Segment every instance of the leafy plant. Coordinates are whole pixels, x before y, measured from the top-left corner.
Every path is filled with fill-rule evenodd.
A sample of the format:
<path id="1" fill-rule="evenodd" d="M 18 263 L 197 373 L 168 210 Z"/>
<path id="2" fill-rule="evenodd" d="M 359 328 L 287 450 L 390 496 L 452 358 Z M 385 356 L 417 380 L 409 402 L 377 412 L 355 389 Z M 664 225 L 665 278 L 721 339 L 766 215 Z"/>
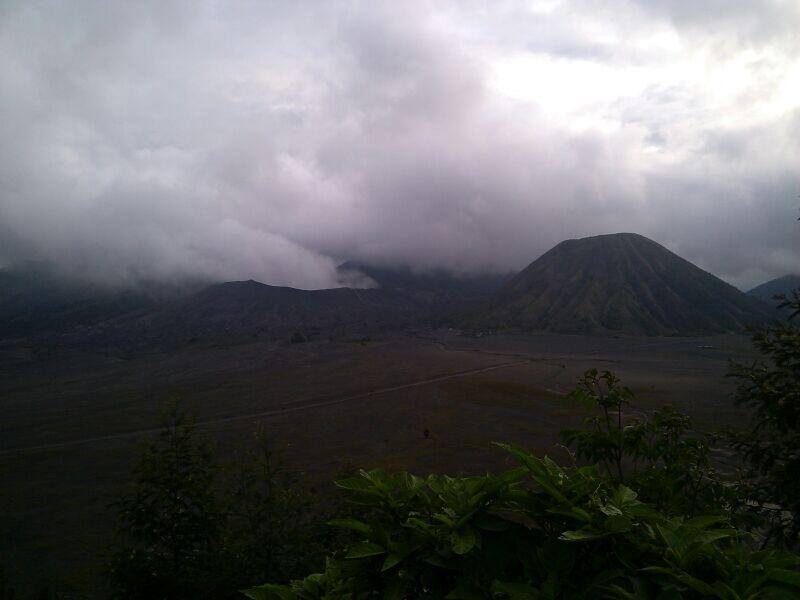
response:
<path id="1" fill-rule="evenodd" d="M 585 373 L 569 397 L 580 402 L 589 413 L 583 422 L 583 428 L 561 431 L 561 439 L 568 446 L 574 448 L 578 458 L 599 466 L 613 482 L 630 484 L 645 499 L 661 510 L 691 517 L 700 512 L 729 511 L 739 503 L 736 489 L 728 482 L 723 482 L 711 463 L 710 452 L 716 440 L 713 436 L 692 433 L 690 418 L 670 405 L 661 406 L 650 415 L 633 408 L 635 397 L 630 389 L 621 385 L 620 379 L 611 372 L 592 369 Z"/>
<path id="2" fill-rule="evenodd" d="M 636 452 L 640 439 L 638 430 L 623 426 L 624 408 L 630 404 L 634 394 L 629 388 L 622 386 L 618 377 L 609 371 L 599 373 L 597 369 L 591 369 L 579 380 L 577 388 L 570 393 L 570 398 L 579 401 L 591 414 L 584 421 L 584 429 L 562 431 L 561 436 L 567 445 L 576 445 L 578 456 L 602 465 L 608 475 L 620 482 L 624 482 L 623 461 L 625 456 L 633 456 Z"/>
<path id="3" fill-rule="evenodd" d="M 223 517 L 221 508 L 214 493 L 216 470 L 210 442 L 196 434 L 194 422 L 173 401 L 163 416 L 164 428 L 145 448 L 136 467 L 134 482 L 117 503 L 122 532 L 126 541 L 114 554 L 109 570 L 115 596 L 122 598 L 151 598 L 155 597 L 186 598 L 211 597 L 208 573 L 213 573 L 211 567 L 220 536 Z"/>
<path id="4" fill-rule="evenodd" d="M 113 597 L 129 599 L 146 598 L 212 598 L 216 600 L 240 596 L 238 589 L 267 579 L 287 581 L 322 565 L 326 554 L 350 539 L 324 526 L 324 514 L 335 512 L 338 506 L 320 507 L 306 489 L 285 472 L 263 432 L 256 434 L 256 450 L 242 453 L 224 469 L 217 464 L 210 441 L 198 432 L 192 420 L 175 402 L 168 406 L 162 419 L 164 427 L 144 448 L 134 473 L 134 480 L 115 505 L 119 513 L 121 535 L 108 567 Z"/>
<path id="5" fill-rule="evenodd" d="M 797 318 L 800 313 L 800 290 L 795 290 L 791 298 L 775 297 L 782 300 L 780 309 L 790 309 L 788 318 L 753 332 L 753 341 L 762 357 L 750 364 L 732 363 L 731 376 L 739 380 L 735 398 L 739 404 L 751 408 L 753 415 L 750 427 L 743 433 L 734 437 L 734 444 L 748 467 L 749 499 L 759 507 L 761 513 L 768 517 L 769 526 L 766 532 L 765 544 L 772 543 L 795 548 L 800 547 L 800 326 Z"/>
<path id="6" fill-rule="evenodd" d="M 354 502 L 371 509 L 372 518 L 337 521 L 331 524 L 357 532 L 361 538 L 343 556 L 328 559 L 324 572 L 284 585 L 267 584 L 244 592 L 253 600 L 357 598 L 451 598 L 571 599 L 584 598 L 733 598 L 793 597 L 800 593 L 800 575 L 794 570 L 799 563 L 797 556 L 774 551 L 753 553 L 744 542 L 745 534 L 734 528 L 722 514 L 692 518 L 668 516 L 640 500 L 634 490 L 603 475 L 595 466 L 563 468 L 548 458 L 538 458 L 517 447 L 503 446 L 521 465 L 503 474 L 461 478 L 430 476 L 424 479 L 405 473 L 391 475 L 379 471 L 363 472 L 357 477 L 339 482 Z"/>
<path id="7" fill-rule="evenodd" d="M 236 457 L 228 471 L 223 485 L 226 519 L 221 555 L 229 571 L 228 580 L 234 582 L 262 581 L 266 579 L 287 581 L 322 565 L 325 553 L 340 542 L 324 524 L 324 511 L 297 478 L 285 470 L 279 457 L 270 444 L 264 432 L 260 430 L 255 433 L 256 450 Z"/>

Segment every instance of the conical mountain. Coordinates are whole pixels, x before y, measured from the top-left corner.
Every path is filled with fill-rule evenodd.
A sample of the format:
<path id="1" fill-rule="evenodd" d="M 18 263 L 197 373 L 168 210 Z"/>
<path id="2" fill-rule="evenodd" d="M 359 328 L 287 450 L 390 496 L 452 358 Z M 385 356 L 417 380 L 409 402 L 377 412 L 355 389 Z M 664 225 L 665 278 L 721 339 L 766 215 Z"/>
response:
<path id="1" fill-rule="evenodd" d="M 620 233 L 565 241 L 557 245 L 523 270 L 498 292 L 482 323 L 491 328 L 527 331 L 547 331 L 567 333 L 621 333 L 635 335 L 688 335 L 743 330 L 746 326 L 763 322 L 769 316 L 770 308 L 649 239 L 637 234 Z"/>

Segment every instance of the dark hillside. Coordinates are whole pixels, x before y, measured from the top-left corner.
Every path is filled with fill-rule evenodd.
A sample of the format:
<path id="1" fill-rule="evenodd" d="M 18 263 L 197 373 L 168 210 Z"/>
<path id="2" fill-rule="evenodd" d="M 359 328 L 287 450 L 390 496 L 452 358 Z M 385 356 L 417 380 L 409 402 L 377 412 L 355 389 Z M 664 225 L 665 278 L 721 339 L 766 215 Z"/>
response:
<path id="1" fill-rule="evenodd" d="M 394 331 L 444 326 L 451 323 L 454 315 L 462 314 L 487 301 L 505 279 L 497 277 L 461 279 L 443 273 L 415 274 L 409 270 L 373 269 L 347 263 L 340 268 L 371 277 L 380 286 L 369 289 L 341 288 L 318 290 L 304 290 L 266 285 L 252 280 L 207 285 L 198 283 L 182 285 L 144 284 L 125 290 L 106 288 L 62 278 L 45 265 L 30 265 L 23 268 L 0 270 L 0 340 L 34 338 L 47 346 L 62 345 L 115 352 L 163 350 L 198 343 L 238 343 L 262 339 L 279 339 L 301 341 L 320 338 L 361 338 Z"/>
<path id="2" fill-rule="evenodd" d="M 768 281 L 748 291 L 747 294 L 762 301 L 766 302 L 772 305 L 775 304 L 774 295 L 789 295 L 794 290 L 800 288 L 800 275 L 786 275 L 769 281 Z"/>
<path id="3" fill-rule="evenodd" d="M 75 330 L 65 337 L 65 343 L 127 350 L 164 350 L 197 343 L 216 343 L 233 344 L 257 340 L 280 339 L 302 341 L 319 337 L 361 337 L 386 329 L 398 328 L 416 321 L 418 307 L 408 306 L 399 295 L 389 291 L 342 288 L 311 291 L 272 286 L 250 280 L 211 285 L 191 295 L 153 306 L 150 310 L 133 312 L 102 321 L 89 328 Z"/>
<path id="4" fill-rule="evenodd" d="M 361 273 L 377 284 L 379 289 L 403 295 L 411 305 L 424 307 L 426 323 L 432 326 L 452 325 L 465 315 L 486 305 L 495 293 L 512 278 L 512 274 L 488 275 L 456 276 L 441 270 L 417 272 L 407 267 L 391 268 L 375 267 L 353 262 L 347 262 L 338 267 L 341 272 Z"/>
<path id="5" fill-rule="evenodd" d="M 512 274 L 490 275 L 456 276 L 441 270 L 422 272 L 415 272 L 407 267 L 395 268 L 375 267 L 351 261 L 339 265 L 339 271 L 356 271 L 362 273 L 378 284 L 382 289 L 426 290 L 446 293 L 459 294 L 472 297 L 489 297 L 497 291 L 511 279 Z"/>
<path id="6" fill-rule="evenodd" d="M 60 332 L 102 321 L 135 311 L 151 309 L 156 303 L 156 297 L 140 289 L 113 290 L 64 278 L 44 264 L 31 262 L 26 264 L 0 270 L 0 338 L 18 338 Z"/>

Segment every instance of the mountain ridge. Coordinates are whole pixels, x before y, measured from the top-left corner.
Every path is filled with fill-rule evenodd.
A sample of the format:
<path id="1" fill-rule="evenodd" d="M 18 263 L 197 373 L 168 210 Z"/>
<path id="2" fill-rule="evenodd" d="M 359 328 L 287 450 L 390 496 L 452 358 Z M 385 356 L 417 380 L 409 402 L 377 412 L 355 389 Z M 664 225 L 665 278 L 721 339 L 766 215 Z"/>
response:
<path id="1" fill-rule="evenodd" d="M 470 328 L 529 332 L 592 333 L 646 335 L 688 335 L 736 331 L 774 316 L 774 309 L 713 276 L 655 242 L 635 233 L 622 233 L 562 241 L 510 279 L 502 275 L 459 277 L 438 271 L 418 273 L 409 268 L 393 269 L 345 263 L 340 268 L 370 278 L 377 287 L 310 290 L 268 285 L 251 279 L 184 288 L 183 293 L 115 293 L 72 286 L 41 272 L 0 271 L 0 323 L 0 339 L 22 339 L 26 337 L 93 348 L 162 349 L 190 343 L 239 343 L 254 339 L 327 338 L 361 338 L 386 332 L 460 325 Z"/>
<path id="2" fill-rule="evenodd" d="M 774 306 L 777 302 L 773 299 L 775 295 L 788 295 L 794 290 L 800 288 L 800 275 L 789 274 L 773 279 L 756 286 L 747 292 L 747 294 Z"/>

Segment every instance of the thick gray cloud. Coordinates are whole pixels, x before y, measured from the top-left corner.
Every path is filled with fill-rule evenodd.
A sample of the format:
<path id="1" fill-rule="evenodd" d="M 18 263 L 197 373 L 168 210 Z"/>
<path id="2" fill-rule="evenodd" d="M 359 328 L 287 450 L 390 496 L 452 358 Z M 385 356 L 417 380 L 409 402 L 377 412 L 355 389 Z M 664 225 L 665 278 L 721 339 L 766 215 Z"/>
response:
<path id="1" fill-rule="evenodd" d="M 611 2 L 469 3 L 89 2 L 4 2 L 0 13 L 0 263 L 29 258 L 49 258 L 70 272 L 114 282 L 176 277 L 247 278 L 308 288 L 340 285 L 334 266 L 344 259 L 469 273 L 518 269 L 563 238 L 633 230 L 648 235 L 742 288 L 795 269 L 800 263 L 797 216 L 800 157 L 800 63 L 795 35 L 799 14 L 793 2 L 718 2 L 691 9 L 683 2 Z"/>

